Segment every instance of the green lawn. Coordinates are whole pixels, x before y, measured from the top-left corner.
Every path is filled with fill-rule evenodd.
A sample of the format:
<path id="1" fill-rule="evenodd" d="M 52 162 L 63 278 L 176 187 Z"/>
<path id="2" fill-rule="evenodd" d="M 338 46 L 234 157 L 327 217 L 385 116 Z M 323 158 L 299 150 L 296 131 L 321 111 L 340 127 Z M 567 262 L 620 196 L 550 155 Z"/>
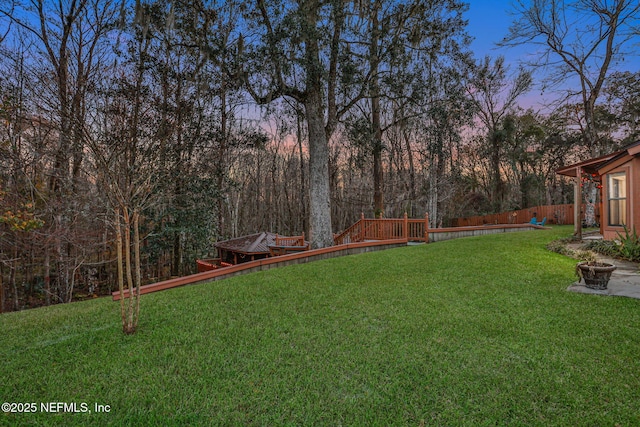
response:
<path id="1" fill-rule="evenodd" d="M 485 236 L 353 256 L 272 270 L 208 284 L 190 286 L 143 296 L 139 333 L 128 337 L 121 333 L 118 303 L 105 299 L 0 315 L 0 395 L 3 402 L 37 403 L 38 414 L 0 413 L 0 424 L 195 425 L 383 425 L 542 425 L 640 425 L 640 300 L 567 293 L 566 288 L 574 279 L 574 260 L 544 250 L 546 242 L 570 234 L 571 228 L 560 227 L 553 230 Z M 42 413 L 41 402 L 85 403 L 92 413 Z M 109 413 L 95 413 L 94 404 L 109 405 Z"/>

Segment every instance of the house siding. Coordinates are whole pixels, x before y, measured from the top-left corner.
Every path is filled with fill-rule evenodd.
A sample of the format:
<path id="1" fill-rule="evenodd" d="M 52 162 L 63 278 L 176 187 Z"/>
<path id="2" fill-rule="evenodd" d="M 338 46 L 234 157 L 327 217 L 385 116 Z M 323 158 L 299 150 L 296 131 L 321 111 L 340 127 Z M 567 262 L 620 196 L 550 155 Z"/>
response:
<path id="1" fill-rule="evenodd" d="M 630 206 L 630 218 L 632 218 L 632 224 L 637 233 L 639 231 L 640 219 L 640 156 L 636 155 L 632 161 L 632 166 L 630 169 L 631 200 L 629 204 Z"/>
<path id="2" fill-rule="evenodd" d="M 627 216 L 626 227 L 640 233 L 640 141 L 636 141 L 619 151 L 606 156 L 603 156 L 560 168 L 556 172 L 561 175 L 577 179 L 576 186 L 580 185 L 580 170 L 585 171 L 600 177 L 602 184 L 600 205 L 601 207 L 600 230 L 604 238 L 609 240 L 618 238 L 618 233 L 624 233 L 625 227 L 609 225 L 609 189 L 608 174 L 619 172 L 626 172 L 627 176 L 626 212 Z M 576 234 L 581 232 L 578 222 L 576 228 Z M 576 203 L 581 200 L 581 196 L 576 196 Z M 576 187 L 577 192 L 581 187 Z"/>
<path id="3" fill-rule="evenodd" d="M 640 158 L 631 158 L 626 162 L 621 164 L 614 168 L 602 172 L 603 190 L 602 205 L 602 227 L 604 239 L 611 240 L 616 239 L 619 233 L 624 235 L 625 227 L 608 225 L 610 221 L 609 214 L 609 184 L 608 175 L 620 172 L 625 172 L 627 179 L 626 208 L 627 228 L 635 228 L 637 224 L 640 224 L 640 218 L 637 217 L 640 215 L 640 209 L 634 208 L 634 205 L 640 201 L 640 185 L 636 182 L 640 174 Z"/>

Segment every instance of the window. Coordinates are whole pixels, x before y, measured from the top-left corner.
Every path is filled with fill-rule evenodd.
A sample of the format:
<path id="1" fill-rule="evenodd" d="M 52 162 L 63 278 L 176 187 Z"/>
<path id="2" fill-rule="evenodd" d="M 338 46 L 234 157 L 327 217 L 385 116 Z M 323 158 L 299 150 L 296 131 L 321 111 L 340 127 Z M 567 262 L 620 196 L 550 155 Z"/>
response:
<path id="1" fill-rule="evenodd" d="M 626 172 L 619 172 L 611 174 L 607 175 L 608 189 L 608 201 L 609 225 L 614 226 L 625 226 L 627 223 L 627 211 L 626 207 L 627 191 L 627 187 Z"/>

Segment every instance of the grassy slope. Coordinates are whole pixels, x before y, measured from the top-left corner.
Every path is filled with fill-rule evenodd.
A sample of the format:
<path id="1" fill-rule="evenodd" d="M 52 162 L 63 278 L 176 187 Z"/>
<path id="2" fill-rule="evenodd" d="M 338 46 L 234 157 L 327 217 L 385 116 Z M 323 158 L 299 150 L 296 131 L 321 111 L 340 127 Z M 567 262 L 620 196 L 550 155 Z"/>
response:
<path id="1" fill-rule="evenodd" d="M 341 258 L 268 271 L 204 285 L 191 286 L 144 296 L 140 331 L 132 337 L 120 333 L 118 303 L 103 299 L 0 316 L 0 397 L 8 402 L 84 402 L 111 405 L 109 414 L 0 414 L 0 423 L 126 424 L 307 425 L 586 425 L 640 424 L 640 301 L 569 293 L 564 290 L 573 280 L 573 260 L 545 251 L 544 243 L 570 230 L 563 229 L 485 236 Z"/>

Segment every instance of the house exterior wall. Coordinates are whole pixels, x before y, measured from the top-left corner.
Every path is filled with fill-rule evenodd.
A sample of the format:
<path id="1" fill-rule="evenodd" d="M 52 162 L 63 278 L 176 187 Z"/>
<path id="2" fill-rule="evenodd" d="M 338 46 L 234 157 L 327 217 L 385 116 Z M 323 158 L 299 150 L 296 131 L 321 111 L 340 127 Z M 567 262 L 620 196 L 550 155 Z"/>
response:
<path id="1" fill-rule="evenodd" d="M 625 226 L 610 225 L 611 220 L 610 215 L 609 199 L 611 193 L 609 175 L 624 172 L 626 175 L 626 228 L 630 229 L 635 228 L 640 224 L 640 206 L 636 206 L 640 201 L 640 167 L 640 158 L 636 157 L 631 157 L 626 162 L 616 165 L 610 169 L 601 171 L 602 175 L 603 189 L 601 223 L 602 232 L 604 239 L 611 240 L 616 239 L 619 233 L 624 234 L 625 230 Z"/>
<path id="2" fill-rule="evenodd" d="M 630 216 L 632 220 L 633 227 L 635 228 L 636 232 L 640 232 L 640 156 L 634 156 L 632 163 L 630 180 L 630 184 L 632 192 L 631 196 L 630 205 L 631 212 Z"/>

